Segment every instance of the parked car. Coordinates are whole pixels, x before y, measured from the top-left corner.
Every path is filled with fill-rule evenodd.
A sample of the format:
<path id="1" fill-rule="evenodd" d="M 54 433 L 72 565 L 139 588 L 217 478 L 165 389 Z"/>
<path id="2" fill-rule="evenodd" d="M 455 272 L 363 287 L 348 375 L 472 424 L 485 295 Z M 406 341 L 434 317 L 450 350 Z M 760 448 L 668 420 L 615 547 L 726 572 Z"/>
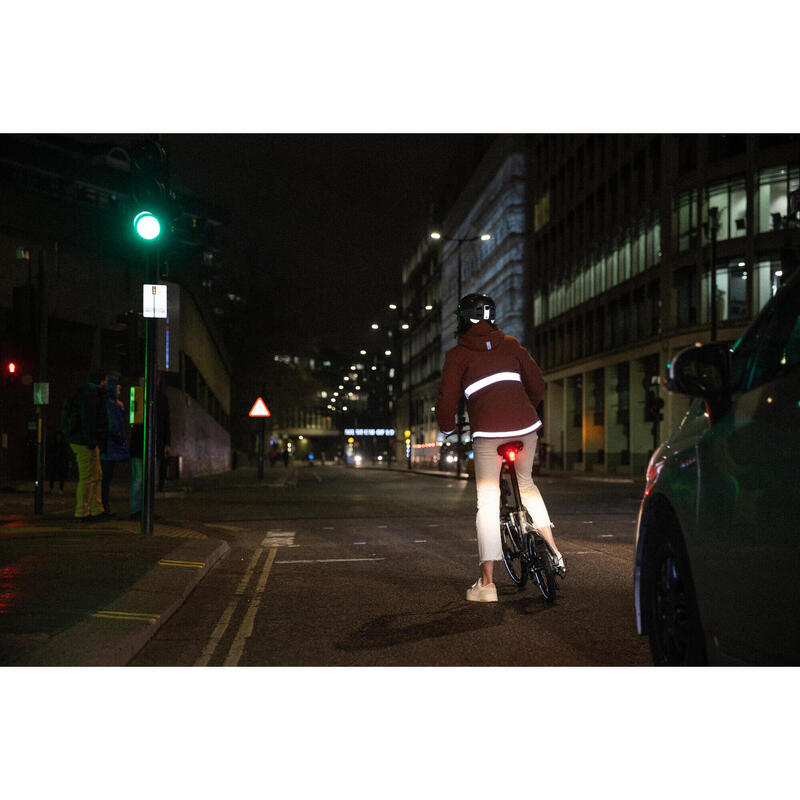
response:
<path id="1" fill-rule="evenodd" d="M 646 485 L 637 523 L 634 575 L 634 598 L 638 633 L 648 635 L 655 665 L 746 664 L 800 664 L 800 269 L 774 295 L 733 348 L 718 342 L 681 350 L 668 366 L 667 389 L 696 398 L 676 431 L 654 452 L 646 471 Z"/>

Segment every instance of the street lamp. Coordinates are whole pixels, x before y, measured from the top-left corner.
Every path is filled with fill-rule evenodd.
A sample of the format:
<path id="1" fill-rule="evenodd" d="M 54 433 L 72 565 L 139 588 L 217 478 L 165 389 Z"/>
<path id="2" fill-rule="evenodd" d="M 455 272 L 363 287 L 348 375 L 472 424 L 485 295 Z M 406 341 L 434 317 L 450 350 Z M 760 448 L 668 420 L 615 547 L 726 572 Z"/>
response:
<path id="1" fill-rule="evenodd" d="M 461 245 L 466 242 L 487 241 L 491 240 L 491 234 L 487 232 L 471 237 L 452 237 L 442 234 L 437 231 L 430 233 L 430 238 L 437 240 L 443 239 L 457 244 L 458 272 L 458 298 L 461 299 L 462 289 L 462 272 Z"/>
<path id="2" fill-rule="evenodd" d="M 430 234 L 431 238 L 435 240 L 443 239 L 446 241 L 455 242 L 457 246 L 457 302 L 461 299 L 462 293 L 462 266 L 461 247 L 465 242 L 486 241 L 491 240 L 491 234 L 487 232 L 470 237 L 450 237 L 435 231 Z M 461 474 L 464 448 L 462 440 L 465 423 L 465 399 L 462 393 L 459 402 L 457 424 L 458 435 L 457 454 L 457 471 L 459 475 Z"/>

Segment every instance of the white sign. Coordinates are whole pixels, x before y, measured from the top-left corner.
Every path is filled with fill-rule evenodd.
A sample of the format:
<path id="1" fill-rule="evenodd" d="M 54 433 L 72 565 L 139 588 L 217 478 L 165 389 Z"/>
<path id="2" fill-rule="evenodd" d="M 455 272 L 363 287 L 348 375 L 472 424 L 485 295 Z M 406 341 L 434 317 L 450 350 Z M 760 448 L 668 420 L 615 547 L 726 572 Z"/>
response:
<path id="1" fill-rule="evenodd" d="M 33 383 L 34 395 L 34 405 L 49 405 L 49 383 L 46 382 L 42 383 Z"/>
<path id="2" fill-rule="evenodd" d="M 167 318 L 167 285 L 149 285 L 145 284 L 143 287 L 143 316 L 153 318 Z"/>

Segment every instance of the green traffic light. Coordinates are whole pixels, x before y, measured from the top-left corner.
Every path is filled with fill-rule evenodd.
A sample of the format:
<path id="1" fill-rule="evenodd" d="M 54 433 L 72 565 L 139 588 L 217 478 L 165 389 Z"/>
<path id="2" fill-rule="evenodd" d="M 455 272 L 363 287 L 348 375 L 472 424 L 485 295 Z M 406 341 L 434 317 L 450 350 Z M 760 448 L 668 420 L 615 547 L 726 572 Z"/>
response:
<path id="1" fill-rule="evenodd" d="M 155 215 L 148 211 L 143 211 L 136 215 L 133 222 L 134 228 L 139 236 L 146 240 L 153 240 L 159 236 L 161 228 L 159 221 Z"/>

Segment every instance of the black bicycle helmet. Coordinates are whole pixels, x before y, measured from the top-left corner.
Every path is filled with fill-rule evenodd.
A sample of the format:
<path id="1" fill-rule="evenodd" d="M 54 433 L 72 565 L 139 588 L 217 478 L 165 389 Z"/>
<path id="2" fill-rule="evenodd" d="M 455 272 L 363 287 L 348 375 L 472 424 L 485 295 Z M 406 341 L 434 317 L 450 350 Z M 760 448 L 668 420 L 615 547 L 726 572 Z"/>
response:
<path id="1" fill-rule="evenodd" d="M 496 317 L 496 308 L 494 300 L 486 294 L 482 293 L 472 293 L 463 297 L 459 302 L 455 313 L 458 318 L 474 324 L 484 320 L 494 324 Z"/>

